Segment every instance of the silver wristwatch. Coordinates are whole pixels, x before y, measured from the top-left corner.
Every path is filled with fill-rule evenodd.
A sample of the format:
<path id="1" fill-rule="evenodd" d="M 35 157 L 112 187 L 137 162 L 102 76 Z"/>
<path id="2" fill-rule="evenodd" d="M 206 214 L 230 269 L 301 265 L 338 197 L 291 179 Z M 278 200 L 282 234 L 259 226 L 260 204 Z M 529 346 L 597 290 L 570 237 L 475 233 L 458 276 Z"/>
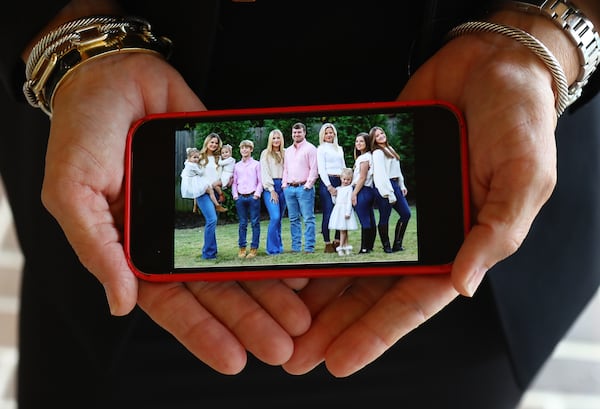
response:
<path id="1" fill-rule="evenodd" d="M 574 83 L 569 86 L 568 99 L 567 107 L 576 101 L 581 95 L 584 87 L 600 62 L 600 37 L 594 27 L 593 23 L 579 10 L 569 0 L 539 0 L 537 1 L 512 1 L 506 2 L 511 6 L 520 11 L 540 14 L 549 18 L 558 26 L 563 29 L 572 42 L 577 46 L 580 64 L 580 68 L 579 73 Z"/>

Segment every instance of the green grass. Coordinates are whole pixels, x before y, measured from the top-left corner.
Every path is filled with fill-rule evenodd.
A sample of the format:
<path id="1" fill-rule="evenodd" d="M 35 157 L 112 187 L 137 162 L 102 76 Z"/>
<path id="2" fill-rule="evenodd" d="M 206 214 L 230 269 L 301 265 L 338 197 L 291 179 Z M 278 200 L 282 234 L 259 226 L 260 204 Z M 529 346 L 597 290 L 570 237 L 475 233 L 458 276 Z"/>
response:
<path id="1" fill-rule="evenodd" d="M 261 221 L 261 230 L 260 243 L 257 257 L 253 259 L 238 259 L 238 223 L 221 224 L 217 225 L 217 233 L 218 255 L 216 259 L 206 260 L 201 258 L 201 251 L 203 243 L 203 227 L 188 228 L 175 230 L 175 268 L 200 267 L 204 268 L 211 267 L 266 266 L 277 265 L 333 263 L 362 263 L 404 261 L 417 259 L 416 209 L 411 207 L 412 216 L 407 228 L 403 243 L 404 251 L 387 254 L 383 252 L 379 236 L 377 236 L 373 252 L 366 254 L 357 254 L 360 247 L 360 230 L 350 231 L 348 243 L 353 246 L 353 254 L 341 257 L 336 253 L 324 253 L 324 244 L 320 230 L 322 214 L 316 214 L 316 227 L 317 235 L 316 239 L 315 252 L 311 254 L 297 254 L 290 252 L 291 239 L 288 218 L 283 218 L 282 223 L 282 236 L 284 247 L 284 253 L 277 255 L 266 255 L 265 248 L 268 220 Z M 398 217 L 397 213 L 393 212 L 390 221 L 390 240 L 393 241 L 394 228 Z M 251 242 L 251 228 L 248 226 L 247 243 Z"/>

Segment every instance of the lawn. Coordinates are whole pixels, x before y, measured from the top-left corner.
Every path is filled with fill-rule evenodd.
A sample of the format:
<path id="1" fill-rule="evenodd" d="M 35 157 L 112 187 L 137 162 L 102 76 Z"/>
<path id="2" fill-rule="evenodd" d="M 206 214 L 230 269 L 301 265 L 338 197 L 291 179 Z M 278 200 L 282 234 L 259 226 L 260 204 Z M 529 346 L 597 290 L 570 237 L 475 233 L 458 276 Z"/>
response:
<path id="1" fill-rule="evenodd" d="M 384 253 L 378 235 L 375 242 L 374 251 L 368 254 L 357 254 L 360 247 L 360 229 L 349 232 L 349 244 L 353 246 L 353 253 L 342 257 L 335 253 L 324 253 L 324 242 L 320 233 L 321 213 L 316 214 L 316 229 L 317 233 L 315 251 L 311 254 L 299 254 L 290 252 L 291 239 L 288 219 L 284 218 L 282 222 L 282 235 L 284 246 L 284 253 L 277 255 L 267 255 L 265 251 L 265 245 L 268 220 L 262 220 L 260 242 L 257 258 L 252 259 L 238 259 L 238 223 L 218 224 L 217 231 L 218 255 L 216 259 L 206 260 L 201 258 L 201 252 L 203 241 L 203 227 L 175 229 L 175 268 L 198 267 L 207 268 L 215 266 L 222 267 L 257 266 L 286 265 L 330 263 L 363 263 L 417 260 L 416 208 L 411 207 L 412 216 L 408 226 L 403 243 L 405 250 L 389 254 Z M 398 216 L 394 211 L 390 221 L 390 240 L 393 240 L 394 229 Z M 247 236 L 248 244 L 251 239 L 251 229 L 249 226 Z"/>

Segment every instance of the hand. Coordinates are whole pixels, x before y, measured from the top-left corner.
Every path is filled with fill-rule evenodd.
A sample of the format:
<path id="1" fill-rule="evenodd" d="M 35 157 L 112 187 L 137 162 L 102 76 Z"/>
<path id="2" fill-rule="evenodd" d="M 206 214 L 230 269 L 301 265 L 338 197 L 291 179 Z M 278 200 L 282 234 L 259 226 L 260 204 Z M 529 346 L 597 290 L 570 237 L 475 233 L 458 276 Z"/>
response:
<path id="1" fill-rule="evenodd" d="M 298 374 L 308 372 L 322 361 L 334 376 L 348 376 L 376 359 L 401 338 L 438 312 L 460 293 L 469 297 L 474 293 L 486 271 L 498 262 L 516 251 L 524 239 L 535 217 L 552 192 L 556 178 L 556 156 L 554 138 L 556 119 L 550 73 L 526 48 L 500 37 L 493 45 L 486 36 L 465 36 L 449 43 L 416 72 L 398 98 L 402 100 L 422 100 L 441 99 L 455 104 L 465 115 L 468 128 L 471 190 L 474 215 L 473 227 L 456 257 L 451 274 L 364 278 L 313 279 L 300 294 L 313 314 L 313 323 L 309 331 L 296 338 L 294 354 L 284 367 L 289 373 Z"/>
<path id="2" fill-rule="evenodd" d="M 147 114 L 180 111 L 205 110 L 204 106 L 170 65 L 154 55 L 129 53 L 124 55 L 106 56 L 77 68 L 57 90 L 49 140 L 42 196 L 44 204 L 57 219 L 82 263 L 104 285 L 112 314 L 117 315 L 127 314 L 137 303 L 160 325 L 170 332 L 196 356 L 216 370 L 228 374 L 237 373 L 245 366 L 247 349 L 267 363 L 280 364 L 290 358 L 293 348 L 291 336 L 302 334 L 310 325 L 310 317 L 305 306 L 292 289 L 280 281 L 204 283 L 176 283 L 156 284 L 139 281 L 129 268 L 124 255 L 121 239 L 124 193 L 123 188 L 125 143 L 128 130 L 133 122 Z M 291 283 L 301 289 L 303 282 Z"/>

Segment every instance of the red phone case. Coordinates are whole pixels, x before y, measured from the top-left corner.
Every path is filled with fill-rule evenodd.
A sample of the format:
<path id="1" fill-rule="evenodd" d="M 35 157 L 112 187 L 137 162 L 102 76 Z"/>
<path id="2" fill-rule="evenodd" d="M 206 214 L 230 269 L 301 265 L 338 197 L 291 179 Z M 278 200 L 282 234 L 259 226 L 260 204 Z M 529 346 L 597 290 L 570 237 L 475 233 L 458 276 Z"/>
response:
<path id="1" fill-rule="evenodd" d="M 359 275 L 372 276 L 407 274 L 429 274 L 450 273 L 453 263 L 434 265 L 404 265 L 400 267 L 392 265 L 373 265 L 366 263 L 360 266 L 354 265 L 350 268 L 343 263 L 325 268 L 273 269 L 268 266 L 257 270 L 216 271 L 180 272 L 164 274 L 148 274 L 140 270 L 132 263 L 130 250 L 131 236 L 129 221 L 132 209 L 131 202 L 132 140 L 137 128 L 148 121 L 167 118 L 196 118 L 220 116 L 225 120 L 248 115 L 266 115 L 288 113 L 310 114 L 324 111 L 333 112 L 338 111 L 383 109 L 387 108 L 436 105 L 443 106 L 455 114 L 460 128 L 460 149 L 462 167 L 461 171 L 464 237 L 470 231 L 470 198 L 468 174 L 468 149 L 466 141 L 466 125 L 461 112 L 455 106 L 445 101 L 435 100 L 403 102 L 375 102 L 348 104 L 301 106 L 286 107 L 185 112 L 154 114 L 142 118 L 132 125 L 127 137 L 125 161 L 125 203 L 124 250 L 131 269 L 140 278 L 154 282 L 192 281 L 197 280 L 245 280 L 271 278 L 318 277 Z"/>

